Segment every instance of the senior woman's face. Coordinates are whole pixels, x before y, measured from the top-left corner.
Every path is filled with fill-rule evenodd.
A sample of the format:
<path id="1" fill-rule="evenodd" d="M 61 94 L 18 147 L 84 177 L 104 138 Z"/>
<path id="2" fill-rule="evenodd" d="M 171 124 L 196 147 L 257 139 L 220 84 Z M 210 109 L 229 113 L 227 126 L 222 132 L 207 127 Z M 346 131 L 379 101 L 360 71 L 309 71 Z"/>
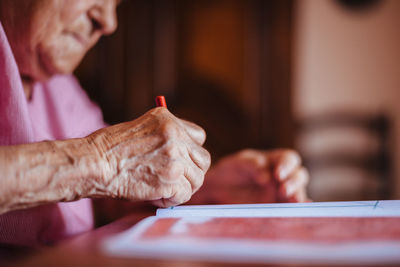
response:
<path id="1" fill-rule="evenodd" d="M 112 33 L 116 28 L 116 7 L 120 0 L 0 0 L 0 19 L 6 32 L 21 74 L 34 80 L 45 80 L 57 73 L 71 73 L 79 63 L 85 54 L 98 40 L 102 35 Z"/>

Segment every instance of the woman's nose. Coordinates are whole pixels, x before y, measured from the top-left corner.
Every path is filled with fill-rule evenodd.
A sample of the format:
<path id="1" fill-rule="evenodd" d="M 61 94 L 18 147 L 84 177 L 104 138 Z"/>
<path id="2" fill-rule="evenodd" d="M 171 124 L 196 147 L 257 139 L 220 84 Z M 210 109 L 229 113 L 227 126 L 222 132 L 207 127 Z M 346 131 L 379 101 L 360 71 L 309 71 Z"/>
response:
<path id="1" fill-rule="evenodd" d="M 98 2 L 98 4 L 92 7 L 88 12 L 89 16 L 93 23 L 95 29 L 102 31 L 103 34 L 107 35 L 112 33 L 116 30 L 117 26 L 116 4 L 117 0 L 103 0 Z"/>

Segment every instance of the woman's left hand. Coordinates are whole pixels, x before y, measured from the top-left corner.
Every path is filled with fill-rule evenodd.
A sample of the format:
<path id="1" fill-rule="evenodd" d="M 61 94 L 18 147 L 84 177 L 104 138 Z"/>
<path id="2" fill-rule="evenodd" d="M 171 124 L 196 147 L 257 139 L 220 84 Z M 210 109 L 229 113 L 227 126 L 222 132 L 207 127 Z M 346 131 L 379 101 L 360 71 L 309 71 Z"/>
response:
<path id="1" fill-rule="evenodd" d="M 226 203 L 238 203 L 303 202 L 310 201 L 307 196 L 306 189 L 309 179 L 308 171 L 301 164 L 301 159 L 298 153 L 292 150 L 285 149 L 281 149 L 266 151 L 247 149 L 221 159 L 208 173 L 207 172 L 204 184 L 198 193 L 194 195 L 192 203 L 206 204 L 209 203 L 219 204 Z"/>

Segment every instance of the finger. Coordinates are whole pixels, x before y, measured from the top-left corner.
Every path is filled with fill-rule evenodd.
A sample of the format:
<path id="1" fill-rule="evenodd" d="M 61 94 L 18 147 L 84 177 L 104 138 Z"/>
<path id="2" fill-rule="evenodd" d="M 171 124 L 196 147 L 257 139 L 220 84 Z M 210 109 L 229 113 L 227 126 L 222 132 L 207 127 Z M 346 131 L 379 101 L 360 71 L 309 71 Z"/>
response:
<path id="1" fill-rule="evenodd" d="M 270 159 L 269 166 L 273 169 L 274 177 L 280 181 L 283 181 L 289 178 L 294 171 L 301 165 L 301 158 L 297 152 L 292 150 L 277 150 L 269 153 L 269 161 Z"/>
<path id="2" fill-rule="evenodd" d="M 182 177 L 180 183 L 175 185 L 175 193 L 169 198 L 164 201 L 167 203 L 172 205 L 169 206 L 175 206 L 183 203 L 189 201 L 193 193 L 192 191 L 192 187 L 190 183 L 186 177 Z"/>
<path id="3" fill-rule="evenodd" d="M 192 140 L 198 144 L 202 146 L 204 143 L 206 139 L 206 133 L 203 128 L 191 122 L 181 119 L 179 119 L 182 124 L 186 130 L 187 133 Z"/>
<path id="4" fill-rule="evenodd" d="M 288 198 L 282 199 L 281 202 L 300 203 L 308 202 L 312 202 L 308 197 L 305 189 L 303 189 L 299 191 L 295 193 L 296 194 Z"/>
<path id="5" fill-rule="evenodd" d="M 294 195 L 294 198 L 297 203 L 298 202 L 311 202 L 311 201 L 308 197 L 306 191 L 306 189 L 304 188 L 300 190 Z"/>
<path id="6" fill-rule="evenodd" d="M 300 190 L 305 190 L 306 186 L 307 185 L 309 180 L 309 176 L 307 170 L 304 168 L 298 168 L 291 174 L 285 182 L 280 185 L 280 189 L 279 190 L 281 194 L 282 197 L 287 198 L 294 196 L 296 193 L 302 191 Z"/>
<path id="7" fill-rule="evenodd" d="M 267 165 L 267 158 L 264 152 L 262 151 L 255 150 L 251 149 L 245 149 L 233 156 L 236 157 L 239 159 L 241 159 L 253 164 L 253 166 L 260 168 L 265 168 Z"/>
<path id="8" fill-rule="evenodd" d="M 186 166 L 184 175 L 191 185 L 192 192 L 193 194 L 199 190 L 199 189 L 203 184 L 204 180 L 205 172 L 198 167 L 198 166 L 193 163 L 188 163 L 188 165 Z"/>
<path id="9" fill-rule="evenodd" d="M 194 145 L 189 148 L 188 149 L 188 154 L 190 158 L 191 161 L 199 168 L 203 171 L 206 172 L 209 168 L 211 164 L 211 156 L 209 152 L 205 149 L 202 147 L 198 145 Z"/>
<path id="10" fill-rule="evenodd" d="M 249 177 L 253 177 L 252 182 L 253 181 L 260 185 L 264 185 L 268 184 L 271 180 L 271 173 L 267 167 L 267 163 L 268 163 L 265 151 L 261 151 L 250 149 L 245 149 L 236 154 L 231 157 L 234 161 L 230 160 L 233 162 L 232 168 L 238 168 L 238 169 L 244 178 Z"/>
<path id="11" fill-rule="evenodd" d="M 180 182 L 173 186 L 172 193 L 173 191 L 172 196 L 168 197 L 160 198 L 162 199 L 154 200 L 152 201 L 153 205 L 155 205 L 159 207 L 165 208 L 178 205 L 188 201 L 191 197 L 192 193 L 190 184 L 186 178 L 182 176 L 180 179 Z"/>

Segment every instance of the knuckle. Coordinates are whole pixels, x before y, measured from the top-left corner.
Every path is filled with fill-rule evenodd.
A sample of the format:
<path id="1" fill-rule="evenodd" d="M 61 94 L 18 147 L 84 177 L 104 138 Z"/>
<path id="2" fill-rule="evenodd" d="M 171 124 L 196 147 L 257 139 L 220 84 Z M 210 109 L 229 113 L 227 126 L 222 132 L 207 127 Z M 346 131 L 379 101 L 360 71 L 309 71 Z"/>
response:
<path id="1" fill-rule="evenodd" d="M 167 139 L 174 138 L 178 133 L 178 127 L 176 123 L 169 119 L 166 119 L 162 124 L 160 128 L 162 136 L 163 135 Z"/>
<path id="2" fill-rule="evenodd" d="M 144 114 L 144 117 L 149 117 L 154 120 L 156 121 L 160 121 L 163 116 L 163 112 L 162 109 L 157 107 L 158 108 L 154 108 L 148 111 Z"/>
<path id="3" fill-rule="evenodd" d="M 171 114 L 168 110 L 168 109 L 161 107 L 157 107 L 152 109 L 148 112 L 151 114 L 157 116 L 166 116 L 170 114 Z"/>
<path id="4" fill-rule="evenodd" d="M 204 148 L 200 146 L 196 146 L 190 153 L 189 151 L 189 155 L 192 161 L 204 172 L 206 172 L 209 168 L 211 164 L 211 154 Z"/>
<path id="5" fill-rule="evenodd" d="M 194 167 L 190 170 L 188 170 L 185 176 L 189 182 L 191 186 L 192 191 L 196 191 L 199 187 L 200 188 L 204 181 L 205 173 L 206 172 L 196 167 Z"/>
<path id="6" fill-rule="evenodd" d="M 183 122 L 182 126 L 184 127 L 188 135 L 192 138 L 194 142 L 203 145 L 206 139 L 206 133 L 204 129 L 198 125 L 192 122 L 182 120 Z"/>
<path id="7" fill-rule="evenodd" d="M 179 145 L 177 142 L 169 141 L 163 146 L 162 153 L 162 155 L 168 159 L 169 161 L 173 160 L 173 161 L 178 159 L 179 157 Z"/>
<path id="8" fill-rule="evenodd" d="M 205 130 L 200 126 L 197 124 L 196 123 L 184 120 L 184 122 L 188 128 L 189 127 L 192 128 L 194 130 L 199 132 L 199 134 L 201 134 L 205 136 L 206 134 Z"/>
<path id="9" fill-rule="evenodd" d="M 199 126 L 196 127 L 198 127 L 199 137 L 199 138 L 201 142 L 199 143 L 203 144 L 205 142 L 206 138 L 206 133 L 204 129 Z"/>

